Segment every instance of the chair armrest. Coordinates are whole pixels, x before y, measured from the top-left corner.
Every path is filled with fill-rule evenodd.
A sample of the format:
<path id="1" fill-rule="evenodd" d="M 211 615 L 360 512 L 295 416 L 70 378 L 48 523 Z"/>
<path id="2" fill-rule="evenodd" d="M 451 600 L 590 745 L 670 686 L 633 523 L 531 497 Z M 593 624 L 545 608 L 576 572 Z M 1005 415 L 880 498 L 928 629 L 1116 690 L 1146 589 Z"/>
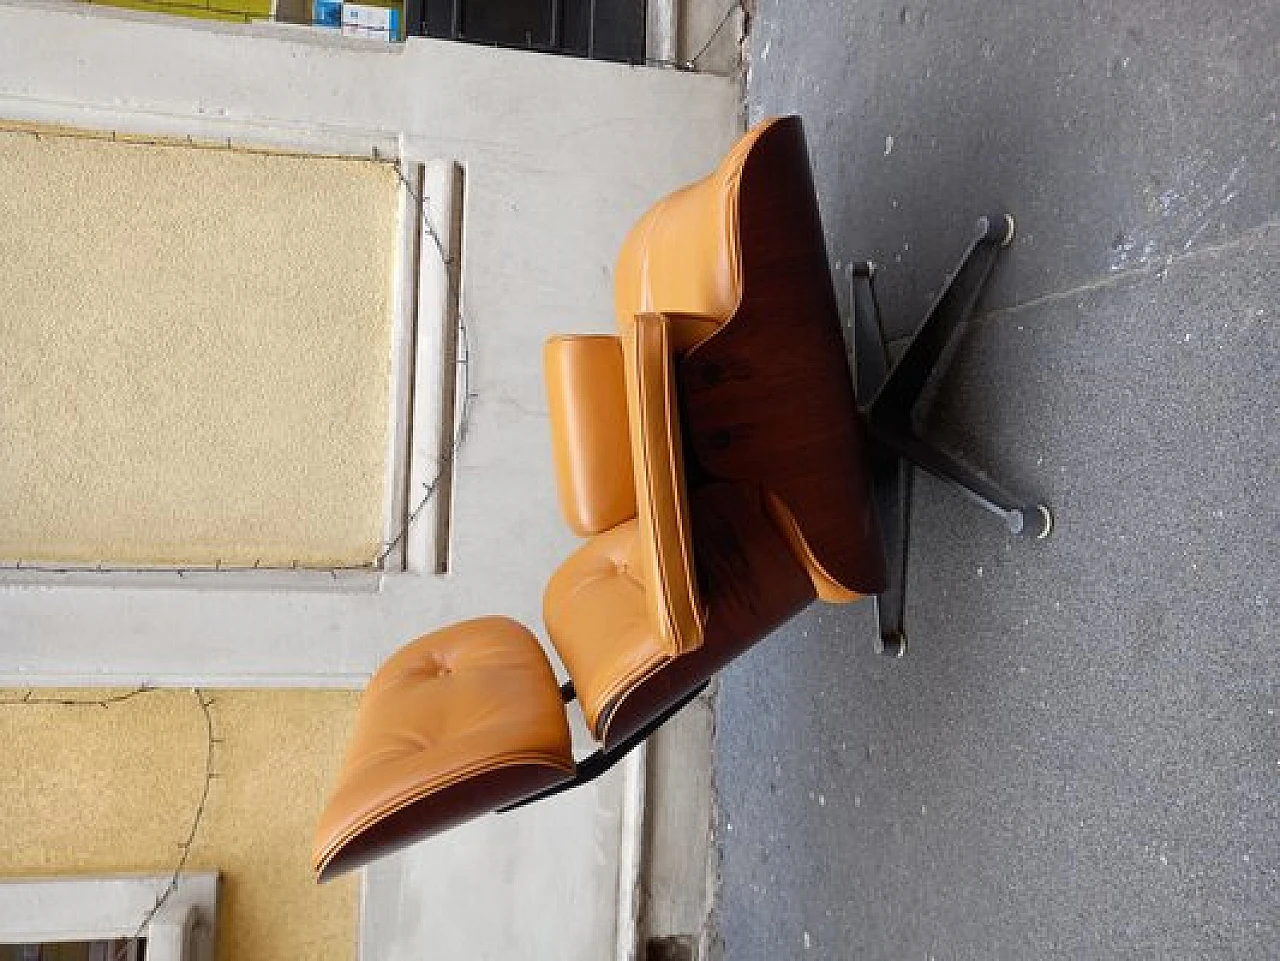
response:
<path id="1" fill-rule="evenodd" d="M 692 533 L 686 485 L 676 383 L 676 365 L 667 318 L 657 314 L 640 314 L 623 336 L 624 360 L 636 494 L 640 561 L 657 635 L 674 656 L 697 649 L 702 644 L 704 613 L 695 575 Z"/>

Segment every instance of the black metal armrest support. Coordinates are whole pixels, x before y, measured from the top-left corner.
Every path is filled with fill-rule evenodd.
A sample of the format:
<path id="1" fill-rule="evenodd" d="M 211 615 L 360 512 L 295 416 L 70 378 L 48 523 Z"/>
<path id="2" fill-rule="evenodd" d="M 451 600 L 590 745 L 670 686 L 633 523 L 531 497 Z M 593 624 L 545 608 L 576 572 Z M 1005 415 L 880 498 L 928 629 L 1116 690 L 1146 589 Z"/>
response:
<path id="1" fill-rule="evenodd" d="M 692 690 L 629 737 L 610 748 L 597 751 L 578 762 L 575 774 L 572 778 L 499 809 L 499 813 L 510 812 L 526 805 L 582 786 L 605 774 L 688 704 L 705 690 L 709 682 L 704 682 Z M 570 695 L 565 701 L 572 699 L 572 684 L 568 683 L 562 687 L 562 695 L 569 689 Z"/>

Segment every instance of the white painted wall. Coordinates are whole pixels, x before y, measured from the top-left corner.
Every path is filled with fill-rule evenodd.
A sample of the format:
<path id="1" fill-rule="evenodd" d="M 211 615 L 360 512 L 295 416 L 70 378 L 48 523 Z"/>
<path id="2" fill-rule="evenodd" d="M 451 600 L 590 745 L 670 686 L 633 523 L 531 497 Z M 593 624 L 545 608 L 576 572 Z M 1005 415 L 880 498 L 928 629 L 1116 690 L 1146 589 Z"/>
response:
<path id="1" fill-rule="evenodd" d="M 540 344 L 550 333 L 611 327 L 611 270 L 617 246 L 633 220 L 662 193 L 709 170 L 741 127 L 737 86 L 725 79 L 418 40 L 396 47 L 273 27 L 219 27 L 21 0 L 0 0 L 0 116 L 159 133 L 185 132 L 209 137 L 255 125 L 276 139 L 351 145 L 399 139 L 407 158 L 455 158 L 467 168 L 467 198 L 463 302 L 474 344 L 476 404 L 470 437 L 461 455 L 456 492 L 454 571 L 449 577 L 386 577 L 380 592 L 279 594 L 193 590 L 7 587 L 0 590 L 0 683 L 357 684 L 402 642 L 458 618 L 502 612 L 540 629 L 540 596 L 547 576 L 573 545 L 556 512 L 540 365 Z M 556 801 L 476 823 L 371 869 L 367 880 L 365 958 L 371 961 L 417 958 L 598 960 L 614 954 L 623 785 L 616 776 Z"/>

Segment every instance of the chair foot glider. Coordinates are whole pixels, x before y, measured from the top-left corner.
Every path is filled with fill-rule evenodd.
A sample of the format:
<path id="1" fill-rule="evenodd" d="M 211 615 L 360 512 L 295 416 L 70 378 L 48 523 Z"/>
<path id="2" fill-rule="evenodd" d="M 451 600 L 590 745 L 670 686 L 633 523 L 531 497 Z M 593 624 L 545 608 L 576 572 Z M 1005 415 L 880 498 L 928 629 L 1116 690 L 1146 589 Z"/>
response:
<path id="1" fill-rule="evenodd" d="M 1012 534 L 1045 537 L 1053 524 L 1047 507 L 1017 498 L 923 437 L 920 427 L 934 382 L 1014 227 L 1008 216 L 983 217 L 965 257 L 897 363 L 889 364 L 868 264 L 854 270 L 854 373 L 850 366 L 828 265 L 802 126 L 798 118 L 768 120 L 747 133 L 712 175 L 660 201 L 634 228 L 623 245 L 615 278 L 616 335 L 566 335 L 548 341 L 543 357 L 560 503 L 567 523 L 584 542 L 551 577 L 544 596 L 545 629 L 571 680 L 561 686 L 536 636 L 513 620 L 490 616 L 453 625 L 409 643 L 377 671 L 364 694 L 344 766 L 316 831 L 312 863 L 322 881 L 484 813 L 506 810 L 579 786 L 603 774 L 697 694 L 719 669 L 817 599 L 839 604 L 873 596 L 878 609 L 880 650 L 899 657 L 905 650 L 906 569 L 912 470 L 917 466 L 948 481 L 1003 518 Z M 566 704 L 575 699 L 600 749 L 582 760 L 572 757 Z"/>

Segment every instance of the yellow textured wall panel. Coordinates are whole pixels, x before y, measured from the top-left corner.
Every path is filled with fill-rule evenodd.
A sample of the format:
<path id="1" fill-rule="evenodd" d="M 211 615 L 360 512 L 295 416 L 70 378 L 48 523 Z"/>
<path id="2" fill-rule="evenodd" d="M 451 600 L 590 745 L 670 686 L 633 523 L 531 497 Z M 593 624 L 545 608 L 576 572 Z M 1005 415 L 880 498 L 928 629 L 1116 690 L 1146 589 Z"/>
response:
<path id="1" fill-rule="evenodd" d="M 383 533 L 391 336 L 398 211 L 398 174 L 390 164 L 339 158 L 295 157 L 191 146 L 116 142 L 99 138 L 0 130 L 0 560 L 83 563 L 302 566 L 360 566 L 375 561 Z"/>
<path id="2" fill-rule="evenodd" d="M 311 832 L 349 736 L 358 695 L 354 692 L 284 691 L 208 691 L 214 734 L 214 779 L 188 865 L 223 873 L 218 940 L 218 961 L 351 961 L 356 954 L 357 886 L 354 877 L 316 886 L 309 869 Z M 0 703 L 0 874 L 12 877 L 171 871 L 189 830 L 204 782 L 207 739 L 205 717 L 192 691 L 151 691 L 108 707 Z M 102 691 L 39 691 L 34 696 L 90 700 L 104 696 Z M 19 700 L 24 692 L 0 691 L 0 702 Z"/>
<path id="3" fill-rule="evenodd" d="M 271 0 L 82 0 L 84 2 L 128 9 L 162 13 L 205 19 L 213 19 L 234 22 L 250 22 L 254 20 L 271 18 Z"/>

